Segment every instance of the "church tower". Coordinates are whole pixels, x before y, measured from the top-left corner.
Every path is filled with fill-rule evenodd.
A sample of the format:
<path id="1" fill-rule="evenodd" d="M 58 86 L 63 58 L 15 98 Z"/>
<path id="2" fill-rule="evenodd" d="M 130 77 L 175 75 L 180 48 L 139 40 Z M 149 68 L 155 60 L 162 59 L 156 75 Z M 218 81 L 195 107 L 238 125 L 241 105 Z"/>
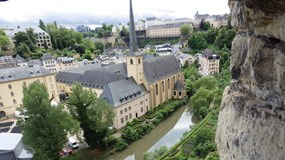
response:
<path id="1" fill-rule="evenodd" d="M 133 12 L 132 4 L 132 0 L 130 0 L 130 12 L 129 27 L 130 51 L 126 58 L 127 64 L 127 71 L 128 77 L 133 77 L 135 80 L 137 84 L 139 84 L 143 83 L 143 57 L 142 55 L 138 53 L 138 47 L 135 30 L 135 26 Z"/>

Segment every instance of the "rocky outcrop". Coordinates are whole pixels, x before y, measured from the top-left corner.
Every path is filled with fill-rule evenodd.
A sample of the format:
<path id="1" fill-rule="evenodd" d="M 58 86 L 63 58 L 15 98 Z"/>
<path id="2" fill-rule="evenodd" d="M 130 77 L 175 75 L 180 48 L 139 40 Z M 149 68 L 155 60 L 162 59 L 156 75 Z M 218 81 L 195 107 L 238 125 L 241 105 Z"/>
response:
<path id="1" fill-rule="evenodd" d="M 241 160 L 284 160 L 285 158 L 285 0 L 274 0 L 270 1 L 264 0 L 229 0 L 229 6 L 231 10 L 232 24 L 238 33 L 232 43 L 232 57 L 231 61 L 232 79 L 231 85 L 226 89 L 223 96 L 216 135 L 216 142 L 221 159 L 228 160 L 232 159 Z"/>

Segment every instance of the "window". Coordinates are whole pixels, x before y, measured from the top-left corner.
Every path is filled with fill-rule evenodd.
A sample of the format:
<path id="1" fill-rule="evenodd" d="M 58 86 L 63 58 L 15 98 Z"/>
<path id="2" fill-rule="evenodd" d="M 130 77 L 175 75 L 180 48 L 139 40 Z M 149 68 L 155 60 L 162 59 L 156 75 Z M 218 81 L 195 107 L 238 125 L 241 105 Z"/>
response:
<path id="1" fill-rule="evenodd" d="M 125 121 L 128 121 L 128 115 L 125 116 Z"/>
<path id="2" fill-rule="evenodd" d="M 158 84 L 155 84 L 155 87 L 156 95 L 158 95 Z"/>
<path id="3" fill-rule="evenodd" d="M 124 111 L 127 112 L 127 108 L 125 108 Z"/>
<path id="4" fill-rule="evenodd" d="M 132 114 L 130 112 L 129 117 L 129 119 L 132 119 Z"/>
<path id="5" fill-rule="evenodd" d="M 176 95 L 176 91 L 174 91 L 174 97 Z"/>
<path id="6" fill-rule="evenodd" d="M 0 101 L 0 107 L 3 107 L 4 106 L 2 101 L 1 103 Z"/>
<path id="7" fill-rule="evenodd" d="M 133 59 L 130 59 L 130 64 L 133 64 Z"/>
<path id="8" fill-rule="evenodd" d="M 11 89 L 12 89 L 12 87 L 9 83 L 8 88 Z"/>
<path id="9" fill-rule="evenodd" d="M 14 96 L 14 93 L 13 92 L 9 93 L 12 95 L 10 96 Z"/>
<path id="10" fill-rule="evenodd" d="M 123 110 L 122 111 L 121 109 L 120 114 L 123 114 Z"/>
<path id="11" fill-rule="evenodd" d="M 138 64 L 142 63 L 141 62 L 140 57 L 138 60 Z"/>
<path id="12" fill-rule="evenodd" d="M 13 104 L 17 104 L 16 100 L 14 98 L 13 100 Z"/>
<path id="13" fill-rule="evenodd" d="M 129 106 L 128 109 L 131 110 L 131 106 Z"/>
<path id="14" fill-rule="evenodd" d="M 164 92 L 164 81 L 162 81 L 162 92 Z"/>
<path id="15" fill-rule="evenodd" d="M 183 95 L 182 94 L 181 90 L 180 92 L 179 90 L 179 96 Z"/>
<path id="16" fill-rule="evenodd" d="M 121 123 L 124 123 L 124 118 L 121 118 Z"/>
<path id="17" fill-rule="evenodd" d="M 141 109 L 141 112 L 143 112 L 143 106 Z"/>
<path id="18" fill-rule="evenodd" d="M 170 89 L 170 79 L 168 77 L 167 84 L 168 82 L 167 86 L 168 84 L 168 89 Z"/>
<path id="19" fill-rule="evenodd" d="M 0 95 L 0 101 L 2 99 Z"/>
<path id="20" fill-rule="evenodd" d="M 141 106 L 143 103 L 143 101 L 141 101 L 140 104 Z"/>

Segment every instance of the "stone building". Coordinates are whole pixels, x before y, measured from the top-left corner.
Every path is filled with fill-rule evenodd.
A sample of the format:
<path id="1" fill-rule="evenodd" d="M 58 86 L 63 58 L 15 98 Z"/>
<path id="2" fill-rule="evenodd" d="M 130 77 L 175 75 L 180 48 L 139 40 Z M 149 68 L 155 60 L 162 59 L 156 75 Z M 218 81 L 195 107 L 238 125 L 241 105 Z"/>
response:
<path id="1" fill-rule="evenodd" d="M 28 85 L 33 82 L 38 81 L 45 84 L 46 87 L 49 94 L 50 98 L 54 98 L 57 102 L 59 100 L 58 97 L 58 93 L 55 79 L 55 75 L 51 73 L 43 67 L 35 65 L 36 66 L 24 66 L 11 68 L 3 69 L 0 70 L 0 112 L 1 114 L 0 119 L 7 116 L 11 116 L 15 115 L 16 107 L 18 107 L 22 104 L 23 92 L 22 90 L 24 85 Z"/>

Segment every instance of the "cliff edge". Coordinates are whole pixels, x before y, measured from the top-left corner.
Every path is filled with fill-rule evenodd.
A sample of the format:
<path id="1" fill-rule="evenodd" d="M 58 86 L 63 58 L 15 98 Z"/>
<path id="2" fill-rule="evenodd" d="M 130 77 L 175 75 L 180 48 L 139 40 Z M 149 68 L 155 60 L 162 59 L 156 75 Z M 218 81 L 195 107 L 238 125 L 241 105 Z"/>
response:
<path id="1" fill-rule="evenodd" d="M 216 141 L 221 160 L 240 160 L 244 159 L 257 160 L 278 160 L 285 159 L 285 64 L 285 0 L 274 0 L 270 1 L 264 0 L 229 0 L 228 4 L 231 10 L 232 26 L 236 29 L 237 34 L 233 41 L 231 62 L 232 80 L 231 85 L 224 91 L 218 123 L 215 142 Z"/>

